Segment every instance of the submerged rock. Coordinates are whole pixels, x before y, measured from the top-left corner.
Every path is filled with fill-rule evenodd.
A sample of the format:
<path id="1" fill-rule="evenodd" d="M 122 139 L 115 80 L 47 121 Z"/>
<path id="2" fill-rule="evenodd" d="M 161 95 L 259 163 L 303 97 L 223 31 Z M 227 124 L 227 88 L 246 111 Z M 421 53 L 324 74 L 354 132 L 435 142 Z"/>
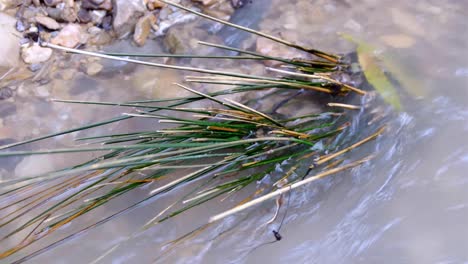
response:
<path id="1" fill-rule="evenodd" d="M 22 58 L 25 63 L 31 64 L 35 64 L 44 62 L 50 59 L 50 58 L 52 54 L 52 49 L 42 47 L 37 44 L 31 45 L 33 46 L 23 48 L 21 54 Z"/>
<path id="2" fill-rule="evenodd" d="M 113 27 L 115 31 L 119 37 L 124 37 L 131 33 L 134 29 L 135 25 L 139 18 L 143 16 L 146 10 L 145 4 L 143 0 L 113 0 Z"/>
<path id="3" fill-rule="evenodd" d="M 92 62 L 88 64 L 86 70 L 86 74 L 90 76 L 94 76 L 95 75 L 102 71 L 103 67 L 104 66 L 97 62 Z"/>
<path id="4" fill-rule="evenodd" d="M 145 44 L 147 39 L 149 35 L 153 24 L 155 24 L 157 20 L 156 16 L 151 13 L 139 19 L 135 27 L 135 31 L 133 39 L 137 45 L 142 46 Z"/>

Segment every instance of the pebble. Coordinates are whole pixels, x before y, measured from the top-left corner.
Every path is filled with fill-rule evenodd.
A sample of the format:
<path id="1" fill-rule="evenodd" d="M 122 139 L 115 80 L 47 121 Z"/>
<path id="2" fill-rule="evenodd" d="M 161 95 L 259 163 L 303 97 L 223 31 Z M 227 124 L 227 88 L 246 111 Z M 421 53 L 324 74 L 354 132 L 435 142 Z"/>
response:
<path id="1" fill-rule="evenodd" d="M 103 67 L 102 65 L 96 62 L 92 62 L 88 64 L 86 70 L 86 74 L 90 76 L 93 76 L 97 74 L 102 71 Z"/>
<path id="2" fill-rule="evenodd" d="M 56 30 L 60 28 L 60 27 L 59 23 L 55 20 L 49 17 L 43 16 L 37 16 L 35 19 L 37 23 L 51 30 Z"/>
<path id="3" fill-rule="evenodd" d="M 104 17 L 105 17 L 107 12 L 104 10 L 93 10 L 88 14 L 90 14 L 92 23 L 95 25 L 100 25 L 103 21 Z"/>
<path id="4" fill-rule="evenodd" d="M 143 46 L 146 42 L 147 39 L 149 35 L 153 24 L 155 24 L 157 19 L 155 15 L 151 13 L 139 19 L 135 27 L 134 37 L 133 38 L 136 44 L 140 46 Z"/>
<path id="5" fill-rule="evenodd" d="M 24 23 L 21 19 L 16 22 L 16 30 L 20 32 L 23 32 L 29 28 L 29 24 L 25 23 Z"/>
<path id="6" fill-rule="evenodd" d="M 394 48 L 407 48 L 411 47 L 416 43 L 415 39 L 407 35 L 403 34 L 393 34 L 391 35 L 385 35 L 380 37 L 380 41 L 381 40 L 386 44 Z"/>
<path id="7" fill-rule="evenodd" d="M 28 47 L 24 47 L 22 50 L 21 55 L 24 62 L 30 64 L 35 64 L 44 62 L 50 59 L 50 58 L 52 54 L 52 49 L 42 47 L 37 44 L 33 44 L 32 46 Z"/>
<path id="8" fill-rule="evenodd" d="M 78 20 L 82 23 L 88 23 L 92 21 L 92 17 L 89 12 L 85 9 L 84 10 L 83 8 L 79 10 L 77 16 L 78 16 Z"/>
<path id="9" fill-rule="evenodd" d="M 81 34 L 82 34 L 80 25 L 75 24 L 68 24 L 62 29 L 56 37 L 52 38 L 51 42 L 54 44 L 59 45 L 66 47 L 72 48 L 77 46 L 81 41 L 82 37 Z"/>

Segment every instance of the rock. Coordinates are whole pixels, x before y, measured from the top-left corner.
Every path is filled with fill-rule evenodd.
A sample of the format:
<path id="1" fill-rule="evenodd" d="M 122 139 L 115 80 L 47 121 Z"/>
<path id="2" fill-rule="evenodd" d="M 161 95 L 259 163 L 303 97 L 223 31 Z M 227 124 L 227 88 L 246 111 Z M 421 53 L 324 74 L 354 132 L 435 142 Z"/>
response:
<path id="1" fill-rule="evenodd" d="M 95 45 L 104 45 L 110 43 L 112 40 L 112 36 L 107 32 L 97 27 L 92 27 L 88 29 L 88 33 L 90 34 L 90 38 L 89 39 L 88 44 Z"/>
<path id="2" fill-rule="evenodd" d="M 44 97 L 42 98 L 48 97 L 50 96 L 50 92 L 47 86 L 45 85 L 40 85 L 42 86 L 38 86 L 35 90 L 35 95 L 39 97 Z"/>
<path id="3" fill-rule="evenodd" d="M 162 20 L 159 24 L 159 28 L 157 32 L 154 34 L 157 36 L 161 36 L 165 35 L 168 29 L 173 26 L 178 24 L 185 23 L 195 20 L 197 16 L 193 14 L 187 14 L 187 12 L 184 12 L 180 10 L 178 10 L 172 13 L 168 14 L 164 11 L 168 9 L 162 9 L 160 13 L 160 20 Z"/>
<path id="4" fill-rule="evenodd" d="M 91 62 L 91 63 L 87 65 L 86 72 L 87 75 L 92 76 L 96 75 L 97 74 L 102 71 L 103 67 L 102 65 L 96 62 Z"/>
<path id="5" fill-rule="evenodd" d="M 4 118 L 8 116 L 13 115 L 16 113 L 17 109 L 16 104 L 11 102 L 5 101 L 0 104 L 0 115 L 3 119 Z"/>
<path id="6" fill-rule="evenodd" d="M 275 57 L 278 57 L 291 59 L 300 57 L 304 57 L 305 56 L 296 50 L 286 46 L 265 38 L 258 38 L 256 44 L 256 51 L 259 53 Z M 279 62 L 273 61 L 265 61 L 265 64 L 271 67 L 272 66 L 277 66 Z"/>
<path id="7" fill-rule="evenodd" d="M 56 6 L 56 8 L 52 8 L 52 10 L 49 10 L 51 7 L 46 8 L 46 11 L 49 15 L 51 17 L 57 20 L 57 21 L 72 22 L 70 23 L 77 21 L 78 18 L 77 13 L 79 9 L 78 8 L 75 4 L 73 0 L 64 0 L 64 3 L 62 3 Z"/>
<path id="8" fill-rule="evenodd" d="M 345 28 L 352 30 L 356 32 L 361 32 L 362 30 L 362 26 L 357 21 L 353 19 L 350 19 L 346 21 L 344 25 Z"/>
<path id="9" fill-rule="evenodd" d="M 414 45 L 415 41 L 414 38 L 404 34 L 394 34 L 390 35 L 385 35 L 380 37 L 380 38 L 383 42 L 389 46 L 396 48 L 408 48 Z"/>
<path id="10" fill-rule="evenodd" d="M 112 16 L 105 16 L 102 21 L 102 25 L 101 25 L 103 29 L 107 31 L 111 31 L 112 29 Z"/>
<path id="11" fill-rule="evenodd" d="M 145 3 L 148 9 L 152 11 L 156 9 L 160 9 L 166 6 L 166 4 L 158 0 L 145 0 Z"/>
<path id="12" fill-rule="evenodd" d="M 0 0 L 0 11 L 1 11 L 11 8 L 15 7 L 17 4 L 17 0 Z"/>
<path id="13" fill-rule="evenodd" d="M 126 36 L 132 32 L 139 18 L 143 16 L 145 11 L 146 11 L 146 7 L 143 0 L 113 0 L 113 28 L 117 35 L 121 38 Z"/>
<path id="14" fill-rule="evenodd" d="M 107 12 L 103 10 L 94 10 L 89 13 L 91 17 L 91 20 L 94 25 L 100 25 L 103 21 L 104 17 L 106 16 Z"/>
<path id="15" fill-rule="evenodd" d="M 62 11 L 58 8 L 51 7 L 47 7 L 45 10 L 47 14 L 47 16 L 56 20 L 56 21 L 60 21 L 63 22 L 64 20 L 62 18 Z"/>
<path id="16" fill-rule="evenodd" d="M 20 19 L 16 22 L 16 30 L 20 32 L 24 32 L 25 31 L 29 28 L 29 24 L 26 23 Z"/>
<path id="17" fill-rule="evenodd" d="M 44 0 L 44 3 L 48 6 L 52 6 L 54 7 L 63 2 L 63 0 Z"/>
<path id="18" fill-rule="evenodd" d="M 55 158 L 51 155 L 40 155 L 38 156 L 28 156 L 23 159 L 16 167 L 14 172 L 17 177 L 28 177 L 45 173 L 53 171 L 55 169 L 54 162 Z"/>
<path id="19" fill-rule="evenodd" d="M 77 14 L 79 22 L 84 23 L 88 23 L 92 21 L 92 18 L 89 12 L 85 9 L 81 8 L 78 12 Z"/>
<path id="20" fill-rule="evenodd" d="M 3 100 L 8 99 L 12 97 L 14 93 L 12 89 L 8 87 L 2 87 L 4 88 L 0 88 L 0 100 Z"/>
<path id="21" fill-rule="evenodd" d="M 81 42 L 82 38 L 82 34 L 80 25 L 75 24 L 68 24 L 60 31 L 56 37 L 52 38 L 51 42 L 54 44 L 59 45 L 66 47 L 72 48 L 77 46 Z"/>
<path id="22" fill-rule="evenodd" d="M 137 45 L 142 46 L 145 44 L 147 39 L 149 35 L 153 24 L 155 24 L 157 20 L 156 16 L 151 13 L 139 19 L 135 27 L 135 31 L 133 39 Z"/>
<path id="23" fill-rule="evenodd" d="M 397 8 L 392 8 L 391 11 L 392 18 L 394 23 L 400 27 L 400 28 L 418 36 L 424 36 L 426 31 L 425 30 L 421 23 L 411 14 L 407 12 Z"/>
<path id="24" fill-rule="evenodd" d="M 38 44 L 35 44 L 29 47 L 24 47 L 22 50 L 21 55 L 24 62 L 30 64 L 35 64 L 44 62 L 50 59 L 50 58 L 52 54 L 52 49 L 39 46 Z"/>
<path id="25" fill-rule="evenodd" d="M 43 16 L 39 16 L 35 18 L 36 22 L 41 25 L 49 29 L 54 30 L 58 30 L 60 27 L 59 23 L 53 19 L 49 17 Z"/>
<path id="26" fill-rule="evenodd" d="M 95 10 L 100 9 L 106 10 L 108 11 L 112 10 L 113 6 L 112 1 L 110 0 L 83 0 L 82 3 L 81 7 L 87 9 Z"/>
<path id="27" fill-rule="evenodd" d="M 0 13 L 0 41 L 1 45 L 0 52 L 0 75 L 2 75 L 11 68 L 17 66 L 19 62 L 19 57 L 20 51 L 19 42 L 20 38 L 17 33 L 15 29 L 16 20 L 14 18 L 3 13 Z"/>
<path id="28" fill-rule="evenodd" d="M 39 71 L 42 67 L 43 65 L 40 63 L 33 63 L 35 64 L 31 64 L 29 67 L 30 71 L 35 72 Z"/>

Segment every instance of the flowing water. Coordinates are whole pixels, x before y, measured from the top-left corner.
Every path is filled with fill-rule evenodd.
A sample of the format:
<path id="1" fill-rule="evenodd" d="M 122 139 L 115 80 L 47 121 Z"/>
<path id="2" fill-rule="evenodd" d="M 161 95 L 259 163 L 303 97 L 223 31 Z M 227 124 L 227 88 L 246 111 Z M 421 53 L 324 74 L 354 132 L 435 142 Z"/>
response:
<path id="1" fill-rule="evenodd" d="M 466 20 L 467 1 L 431 0 L 404 1 L 400 0 L 329 0 L 303 1 L 255 0 L 255 8 L 247 6 L 239 11 L 239 21 L 258 23 L 259 28 L 321 49 L 346 53 L 353 51 L 353 44 L 341 39 L 336 32 L 346 32 L 358 39 L 372 44 L 375 48 L 375 54 L 392 58 L 393 77 L 400 81 L 403 108 L 402 112 L 393 112 L 389 106 L 380 106 L 390 132 L 369 145 L 349 153 L 347 158 L 356 159 L 372 151 L 380 154 L 370 164 L 323 180 L 296 190 L 286 197 L 289 209 L 282 208 L 279 219 L 271 226 L 263 226 L 275 212 L 274 201 L 264 203 L 253 210 L 227 219 L 198 236 L 188 240 L 157 260 L 163 244 L 207 220 L 208 216 L 227 208 L 221 204 L 211 203 L 126 240 L 128 236 L 172 201 L 174 197 L 165 197 L 139 208 L 34 259 L 31 263 L 88 263 L 120 241 L 126 241 L 122 246 L 104 258 L 101 263 L 146 263 L 156 261 L 163 263 L 438 263 L 468 263 L 468 176 L 468 93 L 468 30 Z M 90 78 L 78 73 L 78 85 L 67 96 L 75 99 L 126 100 L 163 96 L 160 88 L 180 78 L 179 74 L 155 70 L 133 69 L 128 65 L 116 65 L 104 77 Z M 76 106 L 49 106 L 42 100 L 17 102 L 16 123 L 9 128 L 19 132 L 11 138 L 22 139 L 32 130 L 23 131 L 24 122 L 33 122 L 37 128 L 36 134 L 59 130 L 71 125 L 82 124 L 83 120 L 95 120 L 93 109 Z M 31 120 L 25 107 L 41 109 L 48 118 Z M 271 230 L 278 227 L 284 212 L 286 215 L 281 229 L 282 241 L 266 244 L 274 240 Z M 122 130 L 149 125 L 135 122 L 130 125 L 118 125 L 110 128 Z M 365 127 L 369 118 L 365 112 L 357 115 L 360 128 Z M 144 197 L 148 189 L 123 198 L 132 200 Z M 241 41 L 229 40 L 232 45 L 249 41 L 247 36 L 239 35 Z M 54 158 L 52 168 L 59 167 L 65 162 Z M 121 111 L 117 110 L 104 112 L 100 118 Z M 111 203 L 108 210 L 118 209 L 117 203 Z M 129 94 L 128 89 L 144 88 Z M 147 82 L 151 73 L 153 82 Z"/>

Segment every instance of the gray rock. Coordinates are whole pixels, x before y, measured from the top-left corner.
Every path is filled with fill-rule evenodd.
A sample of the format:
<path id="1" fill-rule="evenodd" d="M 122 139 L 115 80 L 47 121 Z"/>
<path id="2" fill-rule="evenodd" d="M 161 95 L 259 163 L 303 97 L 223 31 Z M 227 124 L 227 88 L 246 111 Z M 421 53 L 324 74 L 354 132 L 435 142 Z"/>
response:
<path id="1" fill-rule="evenodd" d="M 113 0 L 113 27 L 118 36 L 122 38 L 133 32 L 135 26 L 139 18 L 143 16 L 146 10 L 145 4 L 143 0 Z"/>
<path id="2" fill-rule="evenodd" d="M 78 14 L 78 20 L 82 23 L 87 23 L 92 21 L 92 18 L 90 14 L 87 10 L 82 8 L 82 9 L 79 10 L 77 16 Z"/>
<path id="3" fill-rule="evenodd" d="M 11 88 L 7 87 L 2 87 L 4 88 L 0 88 L 0 100 L 4 100 L 12 97 L 14 93 L 14 92 Z"/>

